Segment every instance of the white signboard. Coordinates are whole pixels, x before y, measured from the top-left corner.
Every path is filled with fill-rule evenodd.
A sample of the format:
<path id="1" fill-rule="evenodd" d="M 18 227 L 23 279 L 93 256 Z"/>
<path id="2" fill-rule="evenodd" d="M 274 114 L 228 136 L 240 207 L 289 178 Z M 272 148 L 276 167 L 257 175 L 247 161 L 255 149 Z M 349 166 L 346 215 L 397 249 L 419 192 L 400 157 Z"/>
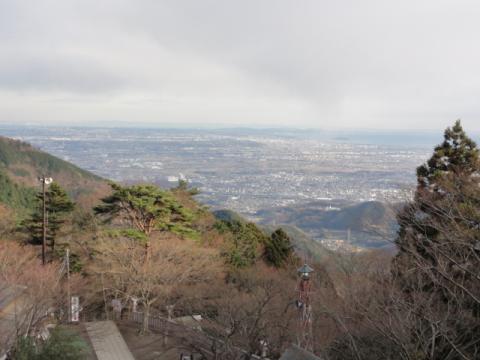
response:
<path id="1" fill-rule="evenodd" d="M 77 296 L 72 296 L 71 299 L 71 321 L 74 322 L 78 322 L 79 320 L 80 306 L 79 301 L 79 297 Z"/>
<path id="2" fill-rule="evenodd" d="M 123 307 L 121 301 L 117 299 L 112 299 L 111 303 L 112 307 L 115 312 L 121 312 Z"/>

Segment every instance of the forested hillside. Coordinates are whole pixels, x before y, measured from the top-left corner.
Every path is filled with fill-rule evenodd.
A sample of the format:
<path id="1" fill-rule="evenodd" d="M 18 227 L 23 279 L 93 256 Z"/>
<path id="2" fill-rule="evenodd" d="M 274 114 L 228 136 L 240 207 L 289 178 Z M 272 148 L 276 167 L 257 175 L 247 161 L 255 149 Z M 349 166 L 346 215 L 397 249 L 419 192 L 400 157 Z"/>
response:
<path id="1" fill-rule="evenodd" d="M 72 184 L 105 184 L 102 180 L 18 142 L 6 140 L 3 165 L 6 200 L 11 209 L 0 208 L 0 300 L 9 301 L 5 295 L 21 289 L 22 305 L 11 319 L 0 318 L 12 326 L 0 326 L 0 350 L 10 349 L 14 359 L 26 359 L 28 354 L 46 352 L 50 345 L 37 336 L 47 325 L 68 323 L 68 295 L 72 288 L 80 296 L 82 320 L 114 319 L 119 325 L 135 328 L 135 341 L 152 335 L 163 351 L 178 349 L 177 357 L 186 349 L 208 360 L 233 360 L 258 359 L 266 350 L 270 359 L 279 359 L 284 350 L 295 343 L 328 360 L 414 360 L 476 359 L 480 351 L 478 336 L 480 329 L 480 153 L 476 145 L 465 133 L 459 121 L 445 131 L 443 143 L 436 147 L 431 158 L 417 169 L 418 184 L 413 198 L 397 212 L 396 254 L 376 249 L 338 254 L 324 249 L 296 228 L 261 227 L 228 210 L 213 213 L 194 199 L 198 191 L 182 181 L 173 189 L 164 189 L 152 184 L 110 184 L 104 195 L 92 197 L 93 206 L 79 209 L 72 195 L 79 196 Z M 387 209 L 375 202 L 342 210 L 319 209 L 318 218 L 331 229 L 347 225 L 354 229 L 388 222 Z M 48 219 L 44 238 L 42 212 L 37 205 L 44 200 L 38 193 L 33 199 L 34 211 L 25 215 L 21 224 L 16 227 L 14 207 L 25 208 L 29 182 L 46 165 L 57 179 L 47 187 L 45 200 Z M 72 341 L 54 345 L 61 348 L 71 345 Z M 309 208 L 310 222 L 315 218 L 314 209 Z M 43 258 L 41 242 L 47 241 Z"/>
<path id="2" fill-rule="evenodd" d="M 7 173 L 5 169 L 0 167 L 0 203 L 1 203 L 21 213 L 25 212 L 32 208 L 35 194 L 35 191 L 33 187 L 28 187 L 21 184 L 15 182 L 11 180 Z"/>
<path id="3" fill-rule="evenodd" d="M 41 328 L 45 318 L 47 307 L 65 308 L 65 283 L 56 276 L 66 270 L 61 266 L 69 250 L 70 281 L 82 295 L 83 317 L 111 316 L 110 302 L 116 299 L 130 307 L 132 297 L 138 298 L 143 312 L 148 316 L 165 316 L 165 305 L 175 304 L 175 316 L 185 316 L 196 312 L 217 325 L 210 328 L 207 322 L 204 328 L 225 344 L 217 350 L 227 355 L 241 346 L 254 354 L 260 351 L 259 339 L 265 335 L 256 329 L 258 320 L 269 323 L 274 354 L 294 340 L 294 334 L 286 332 L 294 318 L 292 308 L 287 317 L 279 318 L 275 315 L 294 294 L 296 268 L 301 265 L 288 236 L 277 228 L 268 233 L 237 215 L 218 217 L 193 198 L 197 191 L 184 182 L 171 189 L 163 189 L 151 184 L 137 184 L 129 186 L 110 183 L 53 156 L 41 152 L 22 142 L 1 138 L 3 183 L 1 202 L 11 210 L 2 209 L 0 252 L 10 254 L 9 258 L 0 259 L 10 266 L 0 267 L 13 286 L 19 283 L 26 284 L 32 291 L 28 298 L 35 310 L 18 316 L 15 332 Z M 36 177 L 45 173 L 55 180 L 46 186 L 46 207 L 48 219 L 46 227 L 46 265 L 42 267 L 43 220 L 41 206 L 43 199 Z M 44 276 L 42 288 L 36 285 L 37 280 L 25 275 L 22 269 L 28 267 L 37 269 L 38 276 Z M 0 344 L 4 347 L 12 346 L 17 352 L 28 351 L 10 339 L 15 338 L 13 333 Z M 227 336 L 217 329 L 232 327 L 231 321 L 242 326 L 242 331 Z M 289 282 L 292 291 L 283 293 L 280 283 Z M 142 333 L 149 332 L 147 317 L 141 327 Z M 327 274 L 323 272 L 322 281 L 332 286 Z M 24 221 L 14 225 L 14 217 L 21 217 Z M 57 321 L 66 322 L 65 316 L 60 314 Z M 319 275 L 323 266 L 314 264 Z M 252 317 L 251 310 L 261 312 Z M 286 329 L 278 334 L 279 327 Z"/>
<path id="4" fill-rule="evenodd" d="M 22 212 L 33 209 L 34 195 L 40 188 L 39 177 L 52 177 L 56 183 L 61 183 L 71 197 L 82 207 L 91 207 L 95 201 L 108 192 L 108 185 L 107 181 L 68 162 L 34 148 L 30 144 L 0 136 L 0 201 L 13 208 Z"/>

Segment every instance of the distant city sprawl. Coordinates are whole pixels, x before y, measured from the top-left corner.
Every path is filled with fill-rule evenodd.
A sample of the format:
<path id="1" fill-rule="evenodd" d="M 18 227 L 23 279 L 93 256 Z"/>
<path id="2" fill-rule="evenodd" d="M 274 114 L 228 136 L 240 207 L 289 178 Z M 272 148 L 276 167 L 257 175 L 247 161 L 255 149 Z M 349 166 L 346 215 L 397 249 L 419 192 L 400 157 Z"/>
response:
<path id="1" fill-rule="evenodd" d="M 53 154 L 72 162 L 101 176 L 124 182 L 152 182 L 167 187 L 175 187 L 179 180 L 185 180 L 200 189 L 199 200 L 212 206 L 228 208 L 252 217 L 261 210 L 302 204 L 320 200 L 346 200 L 353 203 L 371 200 L 391 202 L 403 201 L 410 195 L 415 183 L 415 167 L 426 159 L 430 144 L 422 146 L 398 143 L 391 145 L 377 143 L 367 137 L 362 138 L 325 136 L 314 137 L 300 131 L 280 132 L 249 130 L 137 129 L 91 128 L 40 128 L 30 127 L 1 129 L 6 135 L 23 139 Z"/>

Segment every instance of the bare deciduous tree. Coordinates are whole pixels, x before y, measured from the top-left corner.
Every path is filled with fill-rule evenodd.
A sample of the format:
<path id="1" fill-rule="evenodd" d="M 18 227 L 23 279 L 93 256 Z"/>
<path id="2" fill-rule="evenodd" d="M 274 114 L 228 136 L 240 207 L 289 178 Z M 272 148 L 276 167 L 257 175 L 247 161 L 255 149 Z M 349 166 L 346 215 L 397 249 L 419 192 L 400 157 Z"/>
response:
<path id="1" fill-rule="evenodd" d="M 46 321 L 59 321 L 66 320 L 67 308 L 67 300 L 66 285 L 63 278 L 62 263 L 53 262 L 44 266 L 38 258 L 35 249 L 29 246 L 22 246 L 12 241 L 0 240 L 0 301 L 5 307 L 0 317 L 0 339 L 4 348 L 12 345 L 18 337 L 36 335 L 42 328 Z M 71 286 L 77 290 L 81 288 L 82 280 L 76 276 L 71 276 Z M 55 314 L 55 319 L 49 317 Z"/>
<path id="2" fill-rule="evenodd" d="M 173 237 L 159 241 L 153 241 L 151 245 L 151 254 L 149 260 L 145 262 L 145 253 L 143 245 L 134 239 L 123 237 L 114 239 L 103 238 L 99 240 L 95 247 L 97 255 L 92 270 L 103 278 L 109 298 L 119 297 L 127 301 L 133 297 L 138 299 L 143 308 L 144 316 L 142 332 L 148 331 L 148 320 L 153 306 L 161 307 L 170 304 L 173 292 L 178 286 L 210 281 L 214 278 L 219 270 L 218 251 L 201 247 L 193 243 Z"/>

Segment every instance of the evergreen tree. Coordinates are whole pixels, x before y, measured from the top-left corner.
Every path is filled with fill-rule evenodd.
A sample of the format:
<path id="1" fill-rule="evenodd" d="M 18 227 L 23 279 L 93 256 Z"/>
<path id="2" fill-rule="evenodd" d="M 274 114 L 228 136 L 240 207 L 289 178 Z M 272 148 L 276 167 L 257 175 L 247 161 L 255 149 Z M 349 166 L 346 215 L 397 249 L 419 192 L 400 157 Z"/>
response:
<path id="1" fill-rule="evenodd" d="M 71 201 L 63 188 L 56 183 L 52 183 L 46 191 L 45 193 L 47 225 L 47 240 L 53 252 L 55 249 L 55 241 L 59 231 L 62 226 L 66 221 L 69 214 L 74 210 L 75 204 Z M 25 226 L 30 236 L 30 241 L 34 244 L 41 244 L 43 240 L 43 192 L 39 192 L 37 196 L 37 208 L 30 218 L 25 222 Z"/>
<path id="2" fill-rule="evenodd" d="M 219 231 L 224 234 L 230 233 L 227 243 L 227 247 L 222 255 L 226 258 L 226 262 L 236 268 L 244 268 L 253 265 L 261 253 L 260 250 L 262 245 L 266 244 L 269 239 L 254 223 L 246 223 L 242 221 L 238 221 L 234 220 L 230 221 L 222 221 L 217 222 L 216 226 Z"/>
<path id="3" fill-rule="evenodd" d="M 176 187 L 171 190 L 179 192 L 184 192 L 189 194 L 193 196 L 196 195 L 198 195 L 200 192 L 198 188 L 189 186 L 189 182 L 186 180 L 180 179 L 178 182 L 178 183 L 177 187 Z"/>
<path id="4" fill-rule="evenodd" d="M 465 177 L 469 178 L 473 175 L 478 175 L 479 169 L 479 151 L 474 141 L 467 136 L 461 125 L 460 120 L 457 120 L 452 128 L 446 128 L 444 135 L 444 140 L 442 144 L 436 147 L 432 156 L 428 161 L 417 169 L 418 187 L 418 192 L 425 190 L 436 192 L 443 192 L 442 185 L 446 180 L 455 180 L 460 177 Z"/>
<path id="5" fill-rule="evenodd" d="M 292 256 L 293 251 L 293 247 L 290 240 L 289 236 L 285 233 L 283 229 L 279 228 L 271 234 L 269 241 L 266 243 L 264 253 L 265 258 L 268 262 L 276 267 L 280 267 L 284 265 L 288 259 Z"/>
<path id="6" fill-rule="evenodd" d="M 102 199 L 102 204 L 94 208 L 95 214 L 106 216 L 106 220 L 109 221 L 116 219 L 127 222 L 132 227 L 144 234 L 146 238 L 145 245 L 148 257 L 150 244 L 149 237 L 154 230 L 167 231 L 171 231 L 180 234 L 191 232 L 190 225 L 192 218 L 192 214 L 178 202 L 170 191 L 163 190 L 156 186 L 152 185 L 136 185 L 125 187 L 112 183 L 112 194 Z"/>
<path id="7" fill-rule="evenodd" d="M 461 243 L 467 245 L 468 250 L 473 250 L 480 238 L 479 228 L 480 222 L 480 160 L 479 151 L 475 143 L 466 134 L 458 120 L 453 127 L 446 129 L 443 143 L 435 148 L 433 155 L 428 161 L 417 169 L 418 184 L 414 199 L 411 203 L 407 204 L 398 217 L 400 226 L 399 233 L 396 243 L 399 250 L 397 262 L 403 258 L 403 262 L 423 260 L 427 260 L 434 265 L 436 253 L 432 251 L 440 246 L 453 255 L 457 254 L 452 247 Z M 464 256 L 464 253 L 456 255 Z"/>
<path id="8" fill-rule="evenodd" d="M 479 150 L 474 143 L 466 134 L 458 120 L 453 127 L 446 129 L 443 143 L 435 148 L 433 155 L 426 163 L 417 169 L 418 184 L 414 198 L 398 215 L 398 221 L 400 226 L 396 242 L 398 253 L 393 262 L 393 270 L 398 283 L 413 302 L 422 299 L 427 307 L 438 309 L 438 328 L 432 328 L 431 324 L 432 320 L 420 319 L 418 331 L 436 331 L 431 335 L 437 338 L 435 348 L 438 359 L 447 358 L 453 344 L 465 354 L 479 353 L 480 349 L 471 339 L 480 329 L 480 170 Z"/>
<path id="9" fill-rule="evenodd" d="M 88 355 L 88 346 L 80 336 L 66 329 L 60 328 L 53 329 L 49 338 L 45 341 L 39 341 L 31 337 L 20 337 L 18 340 L 16 345 L 13 350 L 12 357 L 13 359 L 24 360 L 50 360 L 54 359 L 73 360 L 80 360 L 87 359 Z"/>

